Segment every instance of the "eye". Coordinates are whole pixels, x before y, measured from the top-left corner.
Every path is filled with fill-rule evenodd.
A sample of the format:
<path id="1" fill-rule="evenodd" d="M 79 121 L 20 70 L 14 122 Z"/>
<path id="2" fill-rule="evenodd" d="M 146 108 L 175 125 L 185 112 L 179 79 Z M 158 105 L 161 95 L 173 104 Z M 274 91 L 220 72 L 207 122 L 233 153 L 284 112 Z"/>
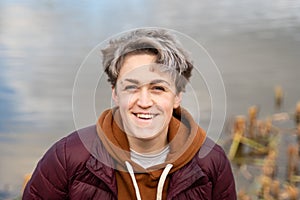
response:
<path id="1" fill-rule="evenodd" d="M 159 91 L 166 91 L 166 89 L 162 86 L 154 86 L 153 85 L 152 90 Z"/>
<path id="2" fill-rule="evenodd" d="M 124 90 L 127 91 L 134 91 L 138 89 L 139 88 L 135 85 L 128 85 L 124 87 Z"/>

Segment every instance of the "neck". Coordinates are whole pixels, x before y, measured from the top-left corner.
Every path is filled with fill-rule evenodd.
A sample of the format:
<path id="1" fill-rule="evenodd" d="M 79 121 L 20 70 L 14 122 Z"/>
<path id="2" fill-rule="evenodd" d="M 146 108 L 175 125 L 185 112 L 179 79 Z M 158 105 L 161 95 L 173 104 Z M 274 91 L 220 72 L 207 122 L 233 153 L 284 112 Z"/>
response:
<path id="1" fill-rule="evenodd" d="M 131 149 L 139 153 L 143 154 L 147 154 L 151 153 L 152 154 L 157 153 L 164 149 L 168 142 L 167 139 L 167 130 L 166 133 L 161 134 L 157 137 L 149 139 L 142 139 L 131 136 L 128 136 L 129 145 Z"/>

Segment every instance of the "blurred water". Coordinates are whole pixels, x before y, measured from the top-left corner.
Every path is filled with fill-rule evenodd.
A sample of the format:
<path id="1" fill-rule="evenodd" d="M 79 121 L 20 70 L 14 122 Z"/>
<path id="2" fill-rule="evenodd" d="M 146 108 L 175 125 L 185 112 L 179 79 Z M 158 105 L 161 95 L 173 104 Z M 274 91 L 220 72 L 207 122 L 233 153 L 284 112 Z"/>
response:
<path id="1" fill-rule="evenodd" d="M 0 4 L 0 187 L 16 195 L 21 189 L 24 174 L 31 172 L 39 158 L 52 143 L 67 134 L 75 128 L 72 110 L 72 90 L 77 71 L 85 57 L 97 44 L 110 36 L 129 29 L 144 26 L 158 26 L 173 29 L 189 35 L 206 48 L 219 68 L 225 84 L 227 95 L 227 121 L 237 114 L 245 113 L 248 107 L 255 104 L 260 106 L 261 116 L 274 112 L 273 97 L 273 90 L 275 85 L 281 85 L 284 90 L 284 110 L 292 112 L 296 103 L 300 98 L 299 76 L 300 72 L 300 1 L 272 0 L 229 0 L 225 1 L 193 0 L 188 2 L 177 0 L 157 1 L 139 1 L 135 0 L 121 1 L 70 1 L 46 0 L 36 1 L 32 0 L 18 1 L 2 0 Z M 209 119 L 209 99 L 200 95 L 200 105 L 202 105 L 204 126 Z M 106 105 L 99 102 L 98 109 L 103 109 Z M 206 93 L 199 88 L 198 93 Z M 109 92 L 103 91 L 107 97 Z M 94 122 L 86 120 L 86 124 Z M 194 81 L 196 86 L 201 84 Z"/>

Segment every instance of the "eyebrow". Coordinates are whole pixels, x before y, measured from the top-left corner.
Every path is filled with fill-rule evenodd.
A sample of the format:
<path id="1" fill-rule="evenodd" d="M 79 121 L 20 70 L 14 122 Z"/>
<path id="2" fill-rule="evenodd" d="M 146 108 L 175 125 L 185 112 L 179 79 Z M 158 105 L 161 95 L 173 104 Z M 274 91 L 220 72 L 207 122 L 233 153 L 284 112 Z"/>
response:
<path id="1" fill-rule="evenodd" d="M 148 84 L 153 85 L 161 83 L 164 83 L 170 86 L 171 86 L 170 83 L 162 79 L 156 79 L 154 80 L 153 80 Z M 137 80 L 135 79 L 126 78 L 128 79 L 124 79 L 124 81 L 125 81 L 139 85 L 137 84 L 141 83 Z"/>
<path id="2" fill-rule="evenodd" d="M 132 79 L 126 78 L 128 79 L 124 79 L 124 81 L 131 82 L 129 83 L 139 84 L 139 81 L 134 79 Z M 123 84 L 123 81 L 122 82 Z"/>
<path id="3" fill-rule="evenodd" d="M 156 79 L 152 81 L 151 80 L 150 85 L 152 85 L 161 83 L 165 83 L 170 86 L 171 86 L 170 83 L 164 80 L 160 79 Z"/>

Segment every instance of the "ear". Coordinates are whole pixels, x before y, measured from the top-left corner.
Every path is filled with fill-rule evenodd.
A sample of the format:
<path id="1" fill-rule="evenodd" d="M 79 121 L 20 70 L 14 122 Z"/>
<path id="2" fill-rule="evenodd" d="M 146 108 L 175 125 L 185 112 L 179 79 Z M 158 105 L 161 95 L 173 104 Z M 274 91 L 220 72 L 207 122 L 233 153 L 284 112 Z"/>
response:
<path id="1" fill-rule="evenodd" d="M 118 106 L 119 104 L 118 97 L 116 92 L 116 88 L 114 86 L 112 89 L 112 98 L 116 105 Z"/>
<path id="2" fill-rule="evenodd" d="M 173 108 L 175 109 L 179 107 L 181 103 L 182 99 L 182 92 L 181 92 L 177 94 L 176 94 L 174 103 Z"/>

